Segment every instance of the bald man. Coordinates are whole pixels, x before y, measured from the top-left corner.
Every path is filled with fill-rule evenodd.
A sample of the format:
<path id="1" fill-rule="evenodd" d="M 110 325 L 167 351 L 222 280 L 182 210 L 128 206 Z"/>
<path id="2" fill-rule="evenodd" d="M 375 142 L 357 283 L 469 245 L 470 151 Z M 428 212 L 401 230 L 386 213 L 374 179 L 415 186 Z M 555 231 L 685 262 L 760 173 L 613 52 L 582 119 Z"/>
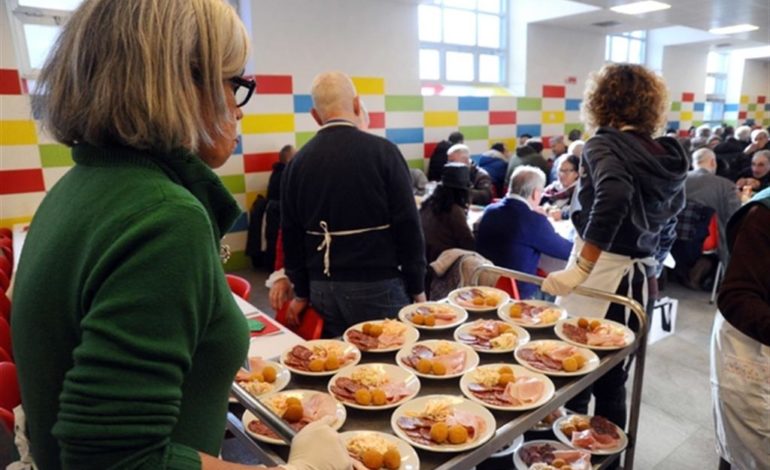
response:
<path id="1" fill-rule="evenodd" d="M 300 149 L 285 171 L 282 187 L 282 224 L 286 272 L 294 285 L 296 297 L 290 304 L 286 322 L 298 323 L 299 315 L 310 302 L 324 318 L 324 337 L 338 337 L 350 326 L 359 322 L 396 316 L 400 309 L 412 301 L 424 301 L 425 255 L 423 237 L 411 187 L 411 177 L 405 161 L 398 148 L 389 141 L 358 129 L 363 120 L 361 102 L 349 77 L 341 72 L 326 72 L 313 79 L 311 92 L 313 101 L 312 116 L 321 127 L 317 134 Z"/>

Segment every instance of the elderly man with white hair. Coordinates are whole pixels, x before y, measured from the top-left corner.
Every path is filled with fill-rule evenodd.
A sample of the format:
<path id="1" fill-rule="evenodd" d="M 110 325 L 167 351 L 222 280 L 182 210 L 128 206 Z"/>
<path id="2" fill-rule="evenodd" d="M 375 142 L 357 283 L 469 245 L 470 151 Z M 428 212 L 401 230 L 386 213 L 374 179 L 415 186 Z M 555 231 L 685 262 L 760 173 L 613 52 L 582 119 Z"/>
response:
<path id="1" fill-rule="evenodd" d="M 724 140 L 713 148 L 714 151 L 720 164 L 719 174 L 728 178 L 733 181 L 737 180 L 739 176 L 750 164 L 750 160 L 744 152 L 750 142 L 751 136 L 751 128 L 747 126 L 741 126 L 733 131 L 732 127 L 726 126 L 724 133 Z"/>
<path id="2" fill-rule="evenodd" d="M 498 266 L 528 273 L 535 274 L 542 254 L 567 261 L 572 247 L 572 243 L 558 235 L 538 205 L 544 190 L 546 179 L 543 171 L 533 166 L 523 165 L 516 168 L 512 175 L 507 197 L 487 207 L 479 223 L 476 247 L 478 252 Z M 518 287 L 522 299 L 532 298 L 537 292 L 537 288 L 534 284 L 520 283 Z"/>
<path id="3" fill-rule="evenodd" d="M 759 150 L 752 155 L 751 162 L 751 166 L 742 173 L 736 183 L 736 186 L 740 189 L 748 187 L 755 192 L 760 191 L 770 186 L 770 150 Z"/>
<path id="4" fill-rule="evenodd" d="M 423 237 L 411 187 L 409 168 L 396 145 L 382 138 L 360 130 L 361 106 L 354 85 L 348 76 L 337 71 L 319 74 L 313 81 L 311 90 L 313 102 L 312 115 L 322 129 L 300 149 L 285 171 L 282 187 L 282 224 L 286 272 L 293 283 L 296 296 L 289 306 L 286 322 L 296 326 L 300 315 L 310 301 L 324 318 L 324 337 L 340 336 L 350 325 L 363 321 L 395 316 L 404 305 L 424 299 L 425 258 Z"/>
<path id="5" fill-rule="evenodd" d="M 744 153 L 749 154 L 753 154 L 758 151 L 763 150 L 770 150 L 770 136 L 766 130 L 762 129 L 756 129 L 751 132 L 751 144 L 744 149 Z"/>
<path id="6" fill-rule="evenodd" d="M 477 166 L 470 158 L 470 148 L 464 144 L 454 144 L 447 152 L 447 163 L 461 163 L 469 166 L 470 172 L 470 180 L 471 204 L 482 205 L 486 205 L 490 203 L 493 197 L 493 183 L 491 177 L 487 171 Z"/>

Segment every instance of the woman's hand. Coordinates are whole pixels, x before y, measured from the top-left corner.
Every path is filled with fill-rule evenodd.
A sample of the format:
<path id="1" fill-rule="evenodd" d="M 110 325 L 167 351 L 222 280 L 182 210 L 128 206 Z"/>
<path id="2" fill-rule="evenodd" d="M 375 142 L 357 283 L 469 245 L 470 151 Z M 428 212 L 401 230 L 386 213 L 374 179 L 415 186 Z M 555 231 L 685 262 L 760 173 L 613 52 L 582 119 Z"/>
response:
<path id="1" fill-rule="evenodd" d="M 544 292 L 557 296 L 564 296 L 570 294 L 573 290 L 587 279 L 590 273 L 577 265 L 575 265 L 570 268 L 563 270 L 550 273 L 546 278 L 541 287 Z"/>
<path id="2" fill-rule="evenodd" d="M 269 296 L 270 304 L 273 310 L 277 311 L 289 300 L 292 288 L 288 278 L 282 278 L 275 281 L 269 291 Z"/>
<path id="3" fill-rule="evenodd" d="M 308 299 L 293 298 L 291 301 L 287 310 L 286 317 L 286 324 L 291 328 L 295 328 L 300 325 L 300 321 L 301 315 L 308 306 Z"/>
<path id="4" fill-rule="evenodd" d="M 288 463 L 283 466 L 286 470 L 348 470 L 352 468 L 352 461 L 337 432 L 329 426 L 335 418 L 327 416 L 309 424 L 298 433 L 292 441 Z"/>

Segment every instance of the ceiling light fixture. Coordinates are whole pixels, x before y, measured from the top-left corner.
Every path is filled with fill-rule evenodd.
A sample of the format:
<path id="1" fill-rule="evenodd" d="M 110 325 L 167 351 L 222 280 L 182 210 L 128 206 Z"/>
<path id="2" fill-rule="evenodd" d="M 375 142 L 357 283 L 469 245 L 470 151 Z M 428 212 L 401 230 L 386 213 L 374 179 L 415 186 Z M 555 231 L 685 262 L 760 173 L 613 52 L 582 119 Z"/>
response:
<path id="1" fill-rule="evenodd" d="M 710 29 L 709 32 L 713 34 L 726 35 L 754 31 L 759 29 L 759 27 L 754 25 L 748 24 L 740 24 L 731 26 L 714 28 Z"/>
<path id="2" fill-rule="evenodd" d="M 656 1 L 641 1 L 613 7 L 609 9 L 618 13 L 630 15 L 635 15 L 668 9 L 671 8 L 671 5 Z"/>

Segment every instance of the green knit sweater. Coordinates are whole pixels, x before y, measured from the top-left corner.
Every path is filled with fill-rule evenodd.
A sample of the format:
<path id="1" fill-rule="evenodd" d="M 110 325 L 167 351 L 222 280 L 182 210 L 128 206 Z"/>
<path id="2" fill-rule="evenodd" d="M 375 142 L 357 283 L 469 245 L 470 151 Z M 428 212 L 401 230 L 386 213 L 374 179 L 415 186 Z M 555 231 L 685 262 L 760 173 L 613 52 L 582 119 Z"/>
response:
<path id="1" fill-rule="evenodd" d="M 160 156 L 123 148 L 99 149 L 85 144 L 72 148 L 76 164 L 45 197 L 32 222 L 15 279 L 12 330 L 22 396 L 34 458 L 41 469 L 200 469 L 199 451 L 217 456 L 224 430 L 229 386 L 248 349 L 247 325 L 229 291 L 219 256 L 219 241 L 241 211 L 215 174 L 197 156 L 182 151 Z"/>

